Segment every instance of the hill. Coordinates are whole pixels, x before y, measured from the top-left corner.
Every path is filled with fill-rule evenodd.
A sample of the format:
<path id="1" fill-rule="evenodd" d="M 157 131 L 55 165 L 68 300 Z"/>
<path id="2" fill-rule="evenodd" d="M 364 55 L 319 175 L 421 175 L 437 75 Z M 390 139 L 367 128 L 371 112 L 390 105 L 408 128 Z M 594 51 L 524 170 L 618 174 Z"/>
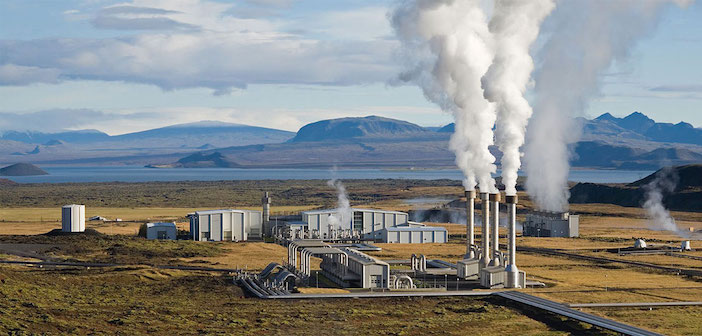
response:
<path id="1" fill-rule="evenodd" d="M 305 125 L 297 133 L 291 142 L 306 142 L 332 140 L 339 140 L 363 137 L 384 137 L 403 136 L 430 132 L 429 131 L 415 124 L 399 120 L 374 116 L 359 118 L 347 118 L 324 120 Z"/>
<path id="2" fill-rule="evenodd" d="M 95 130 L 81 130 L 77 131 L 68 131 L 56 133 L 47 133 L 32 131 L 7 131 L 0 135 L 0 139 L 20 142 L 32 144 L 40 144 L 58 141 L 73 143 L 88 143 L 102 141 L 109 138 L 108 134 Z"/>
<path id="3" fill-rule="evenodd" d="M 0 176 L 27 176 L 48 175 L 48 173 L 40 168 L 34 165 L 27 163 L 18 163 L 0 169 Z"/>
<path id="4" fill-rule="evenodd" d="M 645 187 L 655 179 L 660 170 L 650 175 L 627 185 L 615 184 L 577 183 L 570 191 L 570 203 L 603 203 L 634 207 L 640 206 L 644 201 Z M 666 207 L 672 210 L 689 211 L 702 211 L 702 169 L 702 164 L 673 166 L 670 173 L 678 180 L 674 192 L 665 196 L 663 202 Z"/>

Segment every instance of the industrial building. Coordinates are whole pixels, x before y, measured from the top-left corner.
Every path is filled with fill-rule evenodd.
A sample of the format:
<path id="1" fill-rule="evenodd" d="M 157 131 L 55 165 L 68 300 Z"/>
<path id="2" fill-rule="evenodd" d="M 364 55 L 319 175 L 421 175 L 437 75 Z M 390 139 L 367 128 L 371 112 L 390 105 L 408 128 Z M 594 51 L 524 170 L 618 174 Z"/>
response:
<path id="1" fill-rule="evenodd" d="M 177 229 L 175 223 L 168 223 L 161 222 L 157 223 L 146 223 L 146 238 L 151 240 L 155 239 L 172 240 L 177 240 Z"/>
<path id="2" fill-rule="evenodd" d="M 571 215 L 567 212 L 560 213 L 546 212 L 534 212 L 536 213 L 526 215 L 526 219 L 523 225 L 523 236 L 540 237 L 579 237 L 579 216 L 575 215 Z"/>
<path id="3" fill-rule="evenodd" d="M 85 232 L 85 205 L 79 205 L 73 204 L 71 205 L 66 205 L 62 207 L 62 232 Z"/>
<path id="4" fill-rule="evenodd" d="M 403 212 L 368 209 L 351 208 L 347 219 L 340 220 L 341 215 L 338 209 L 319 210 L 302 212 L 299 220 L 281 221 L 271 227 L 271 235 L 285 240 L 298 239 L 348 240 L 372 240 L 393 243 L 445 243 L 448 239 L 448 233 L 443 227 L 430 227 L 423 224 L 408 221 L 408 214 Z"/>
<path id="5" fill-rule="evenodd" d="M 311 256 L 323 259 L 320 266 L 322 272 L 327 278 L 344 287 L 373 288 L 388 288 L 390 284 L 390 268 L 389 264 L 350 247 L 335 247 L 318 239 L 297 239 L 290 242 L 288 246 L 288 268 L 304 279 L 311 275 Z"/>
<path id="6" fill-rule="evenodd" d="M 385 262 L 354 249 L 345 247 L 338 249 L 345 254 L 325 254 L 322 258 L 321 269 L 326 276 L 339 284 L 347 287 L 370 288 L 389 288 L 390 282 L 390 268 L 389 264 Z M 343 262 L 346 258 L 346 267 L 343 267 Z"/>
<path id="7" fill-rule="evenodd" d="M 424 226 L 420 227 L 400 225 L 402 226 L 389 227 L 381 230 L 381 238 L 382 242 L 387 243 L 444 243 L 448 242 L 448 233 L 446 229 L 442 227 Z"/>
<path id="8" fill-rule="evenodd" d="M 190 230 L 193 241 L 245 241 L 251 238 L 260 238 L 262 230 L 262 211 L 246 210 L 224 209 L 222 210 L 215 210 L 199 211 L 188 215 L 190 219 Z"/>
<path id="9" fill-rule="evenodd" d="M 340 221 L 337 225 L 330 221 L 330 216 L 340 217 L 338 209 L 333 209 L 309 211 L 302 212 L 302 221 L 308 223 L 308 230 L 314 234 L 318 234 L 323 239 L 327 239 L 333 235 L 348 232 L 354 235 L 360 235 L 368 239 L 373 239 L 380 238 L 380 231 L 385 228 L 408 223 L 408 214 L 403 212 L 368 209 L 364 209 L 350 208 L 351 217 L 346 222 Z"/>

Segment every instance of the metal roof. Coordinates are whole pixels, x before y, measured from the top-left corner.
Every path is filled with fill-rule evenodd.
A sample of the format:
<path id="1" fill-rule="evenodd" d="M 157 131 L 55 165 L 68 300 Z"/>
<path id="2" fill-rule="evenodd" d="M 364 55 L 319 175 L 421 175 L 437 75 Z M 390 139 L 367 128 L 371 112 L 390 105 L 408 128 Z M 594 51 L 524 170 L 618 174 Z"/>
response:
<path id="1" fill-rule="evenodd" d="M 173 223 L 159 222 L 157 223 L 148 223 L 146 224 L 147 228 L 152 227 L 171 227 L 175 228 L 177 226 Z"/>
<path id="2" fill-rule="evenodd" d="M 351 208 L 351 211 L 367 212 L 384 213 L 395 214 L 408 215 L 408 214 L 404 212 L 375 209 L 374 209 Z M 318 210 L 313 210 L 300 212 L 303 214 L 309 214 L 307 215 L 316 214 L 325 214 L 336 213 L 340 210 L 338 209 L 322 209 Z"/>
<path id="3" fill-rule="evenodd" d="M 210 210 L 196 211 L 195 214 L 198 215 L 208 215 L 212 214 L 231 213 L 250 213 L 252 212 L 261 213 L 261 211 L 253 210 L 228 209 L 227 209 L 220 209 L 216 210 Z"/>
<path id="4" fill-rule="evenodd" d="M 427 226 L 419 227 L 397 226 L 395 227 L 388 227 L 381 230 L 393 231 L 412 232 L 418 232 L 423 231 L 427 232 L 440 231 L 444 232 L 448 231 L 444 228 L 440 227 Z"/>
<path id="5" fill-rule="evenodd" d="M 358 251 L 350 248 L 345 247 L 340 249 L 347 254 L 348 258 L 365 265 L 375 264 L 384 265 L 389 265 L 389 264 L 381 260 Z"/>

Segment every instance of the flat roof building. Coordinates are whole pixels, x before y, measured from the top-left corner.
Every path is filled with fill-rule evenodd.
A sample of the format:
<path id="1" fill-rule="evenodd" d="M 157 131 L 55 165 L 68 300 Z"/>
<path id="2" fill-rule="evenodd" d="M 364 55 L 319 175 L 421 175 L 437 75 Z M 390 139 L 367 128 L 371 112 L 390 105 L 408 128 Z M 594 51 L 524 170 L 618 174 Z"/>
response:
<path id="1" fill-rule="evenodd" d="M 253 210 L 220 209 L 222 210 L 215 210 L 199 211 L 189 215 L 190 219 L 190 230 L 192 239 L 196 241 L 245 241 L 252 237 L 258 238 L 261 236 L 262 222 L 262 212 Z"/>
<path id="2" fill-rule="evenodd" d="M 415 226 L 397 226 L 383 229 L 381 232 L 381 240 L 385 243 L 444 243 L 448 242 L 448 233 L 446 229 L 442 227 L 424 226 L 419 227 Z"/>
<path id="3" fill-rule="evenodd" d="M 523 236 L 542 237 L 579 237 L 579 216 L 575 215 L 571 215 L 567 212 L 560 213 L 544 212 L 536 212 L 531 214 L 527 214 L 526 219 L 523 223 Z"/>

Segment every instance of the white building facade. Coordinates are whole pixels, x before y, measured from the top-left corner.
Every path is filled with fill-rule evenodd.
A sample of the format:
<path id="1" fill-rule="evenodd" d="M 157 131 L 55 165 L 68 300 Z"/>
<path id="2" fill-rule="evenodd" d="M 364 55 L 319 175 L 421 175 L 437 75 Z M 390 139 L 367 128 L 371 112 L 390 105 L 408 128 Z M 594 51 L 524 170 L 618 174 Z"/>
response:
<path id="1" fill-rule="evenodd" d="M 262 211 L 246 210 L 224 209 L 222 210 L 215 210 L 199 211 L 189 215 L 190 219 L 190 230 L 192 239 L 196 241 L 245 241 L 250 238 L 260 238 L 262 229 Z"/>
<path id="2" fill-rule="evenodd" d="M 146 238 L 152 240 L 156 239 L 171 240 L 177 240 L 177 229 L 175 223 L 146 223 Z"/>

